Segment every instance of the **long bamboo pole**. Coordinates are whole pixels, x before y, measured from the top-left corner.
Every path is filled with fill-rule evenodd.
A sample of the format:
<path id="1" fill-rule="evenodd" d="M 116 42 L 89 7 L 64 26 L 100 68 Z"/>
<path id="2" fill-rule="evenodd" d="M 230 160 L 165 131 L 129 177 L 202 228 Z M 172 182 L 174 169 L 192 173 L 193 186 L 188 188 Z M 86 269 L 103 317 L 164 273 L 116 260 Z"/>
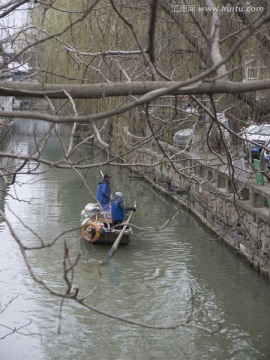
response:
<path id="1" fill-rule="evenodd" d="M 128 218 L 126 222 L 114 243 L 111 248 L 107 254 L 105 258 L 101 263 L 102 264 L 107 264 L 113 256 L 117 249 L 121 239 L 126 229 L 133 214 L 133 211 L 132 211 Z"/>

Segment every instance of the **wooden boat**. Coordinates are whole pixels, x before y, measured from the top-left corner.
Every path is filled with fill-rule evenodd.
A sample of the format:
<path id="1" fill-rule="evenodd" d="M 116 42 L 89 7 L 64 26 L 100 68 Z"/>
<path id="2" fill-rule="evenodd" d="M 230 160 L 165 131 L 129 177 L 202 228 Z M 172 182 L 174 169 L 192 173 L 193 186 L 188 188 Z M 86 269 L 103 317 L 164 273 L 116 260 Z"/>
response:
<path id="1" fill-rule="evenodd" d="M 123 225 L 112 226 L 112 222 L 110 210 L 106 211 L 100 210 L 99 204 L 88 203 L 85 207 L 81 214 L 81 219 L 80 221 L 82 229 L 82 237 L 87 241 L 91 243 L 100 244 L 105 244 L 112 245 L 118 237 L 123 229 Z M 132 233 L 132 230 L 130 226 L 126 226 L 126 228 L 121 236 L 120 245 L 127 245 L 129 242 L 129 238 Z"/>

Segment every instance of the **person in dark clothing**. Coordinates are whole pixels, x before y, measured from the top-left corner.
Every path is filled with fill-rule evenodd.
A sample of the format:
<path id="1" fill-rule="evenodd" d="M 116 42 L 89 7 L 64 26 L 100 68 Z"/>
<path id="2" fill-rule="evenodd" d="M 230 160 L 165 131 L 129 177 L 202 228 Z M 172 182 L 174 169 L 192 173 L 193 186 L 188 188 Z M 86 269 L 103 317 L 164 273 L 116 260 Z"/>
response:
<path id="1" fill-rule="evenodd" d="M 121 192 L 116 192 L 115 195 L 115 197 L 111 207 L 111 211 L 112 221 L 114 226 L 118 224 L 122 223 L 125 218 L 125 213 L 129 211 L 136 211 L 136 207 L 130 207 L 126 206 L 126 205 Z"/>
<path id="2" fill-rule="evenodd" d="M 98 182 L 97 190 L 96 194 L 96 198 L 101 205 L 104 210 L 106 211 L 110 209 L 110 199 L 111 195 L 110 184 L 110 176 L 107 174 L 105 174 L 102 180 Z"/>

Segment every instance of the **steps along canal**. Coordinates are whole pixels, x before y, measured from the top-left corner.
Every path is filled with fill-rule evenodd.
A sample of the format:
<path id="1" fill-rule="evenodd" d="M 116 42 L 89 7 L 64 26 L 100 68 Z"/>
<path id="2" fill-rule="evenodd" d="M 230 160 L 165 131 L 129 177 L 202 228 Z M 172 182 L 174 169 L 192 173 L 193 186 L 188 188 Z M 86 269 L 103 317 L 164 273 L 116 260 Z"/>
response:
<path id="1" fill-rule="evenodd" d="M 147 325 L 167 326 L 186 321 L 191 313 L 193 292 L 194 307 L 201 310 L 195 316 L 196 324 L 217 330 L 221 323 L 221 331 L 213 334 L 195 327 L 179 327 L 168 330 L 151 329 L 127 324 L 86 309 L 71 300 L 66 300 L 62 309 L 61 335 L 58 331 L 61 299 L 49 294 L 31 279 L 18 248 L 3 221 L 0 225 L 0 298 L 2 309 L 11 299 L 15 299 L 0 316 L 0 324 L 15 328 L 28 324 L 21 332 L 37 334 L 28 336 L 16 333 L 0 340 L 0 360 L 63 359 L 90 360 L 171 359 L 225 359 L 270 359 L 270 305 L 270 284 L 224 246 L 203 225 L 187 212 L 140 180 L 130 178 L 130 173 L 122 168 L 101 168 L 112 175 L 111 189 L 123 191 L 128 204 L 137 199 L 137 210 L 131 221 L 138 227 L 157 227 L 178 210 L 180 214 L 162 231 L 143 232 L 135 229 L 130 245 L 118 249 L 110 263 L 97 270 L 96 262 L 105 258 L 108 248 L 103 246 L 93 246 L 81 240 L 79 229 L 63 236 L 70 247 L 70 252 L 73 259 L 80 253 L 81 257 L 76 268 L 75 281 L 82 296 L 97 285 L 96 289 L 85 303 L 102 311 Z M 8 188 L 12 197 L 5 196 L 1 205 L 18 235 L 28 244 L 40 244 L 32 232 L 26 229 L 8 207 L 26 224 L 34 230 L 45 241 L 51 240 L 63 231 L 78 226 L 81 210 L 90 198 L 77 175 L 73 171 L 52 169 L 44 173 L 45 168 L 42 164 L 39 169 L 40 174 L 37 178 L 22 174 L 18 179 L 23 185 Z M 43 279 L 47 285 L 56 290 L 63 290 L 63 242 L 61 238 L 52 248 L 29 252 L 29 259 L 37 276 Z M 33 135 L 20 135 L 25 129 L 15 126 L 7 140 L 6 147 L 16 138 L 21 151 L 31 154 L 34 144 Z M 46 156 L 53 160 L 59 159 L 61 150 L 55 137 L 45 149 Z M 88 171 L 87 183 L 94 194 L 100 174 L 99 168 Z M 80 158 L 93 156 L 93 149 L 86 149 L 77 156 Z M 1 338 L 7 333 L 7 328 L 0 327 Z M 15 201 L 17 195 L 21 201 Z"/>

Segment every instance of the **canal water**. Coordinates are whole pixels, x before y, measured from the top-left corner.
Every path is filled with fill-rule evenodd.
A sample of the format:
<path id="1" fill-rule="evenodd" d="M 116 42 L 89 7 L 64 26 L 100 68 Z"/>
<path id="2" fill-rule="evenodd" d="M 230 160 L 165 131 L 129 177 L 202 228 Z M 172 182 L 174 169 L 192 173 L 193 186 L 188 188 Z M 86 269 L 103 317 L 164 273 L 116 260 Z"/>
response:
<path id="1" fill-rule="evenodd" d="M 6 326 L 20 330 L 0 340 L 0 360 L 80 360 L 181 359 L 253 360 L 270 358 L 270 284 L 228 249 L 194 217 L 167 197 L 162 195 L 120 166 L 91 168 L 86 174 L 86 183 L 94 195 L 101 170 L 112 174 L 111 185 L 113 191 L 119 190 L 123 192 L 127 203 L 137 202 L 137 211 L 130 220 L 136 227 L 129 245 L 118 248 L 110 263 L 105 266 L 98 265 L 109 249 L 104 246 L 93 246 L 82 240 L 79 229 L 66 233 L 52 247 L 27 252 L 35 274 L 53 290 L 58 291 L 65 289 L 63 277 L 63 264 L 64 242 L 68 243 L 71 260 L 81 255 L 75 270 L 74 281 L 79 289 L 79 295 L 84 296 L 95 288 L 85 302 L 92 310 L 84 307 L 72 300 L 66 300 L 61 309 L 61 299 L 50 294 L 32 280 L 17 245 L 4 222 L 0 222 L 0 299 L 2 312 L 0 316 L 0 338 L 9 332 Z M 76 173 L 70 170 L 48 169 L 44 164 L 35 170 L 37 175 L 22 174 L 17 179 L 18 184 L 9 188 L 9 196 L 3 196 L 1 205 L 12 224 L 15 232 L 27 245 L 40 245 L 40 238 L 46 243 L 52 242 L 61 232 L 78 227 L 81 211 L 87 202 L 94 201 Z M 35 144 L 30 123 L 25 122 L 23 126 L 15 125 L 5 146 L 12 146 L 29 155 L 33 151 Z M 61 146 L 55 135 L 44 150 L 47 158 L 56 162 L 61 156 Z M 76 156 L 77 162 L 85 159 L 90 165 L 99 159 L 93 148 L 84 148 Z M 188 320 L 192 310 L 197 310 L 191 327 L 173 326 Z M 178 211 L 178 214 L 167 227 L 161 230 L 156 229 Z M 118 320 L 122 318 L 155 328 L 133 325 Z M 63 127 L 60 131 L 66 144 L 68 129 Z M 47 126 L 38 126 L 37 136 L 41 137 Z M 206 328 L 221 330 L 215 333 L 209 333 Z M 119 319 L 110 318 L 102 313 L 110 313 Z"/>

